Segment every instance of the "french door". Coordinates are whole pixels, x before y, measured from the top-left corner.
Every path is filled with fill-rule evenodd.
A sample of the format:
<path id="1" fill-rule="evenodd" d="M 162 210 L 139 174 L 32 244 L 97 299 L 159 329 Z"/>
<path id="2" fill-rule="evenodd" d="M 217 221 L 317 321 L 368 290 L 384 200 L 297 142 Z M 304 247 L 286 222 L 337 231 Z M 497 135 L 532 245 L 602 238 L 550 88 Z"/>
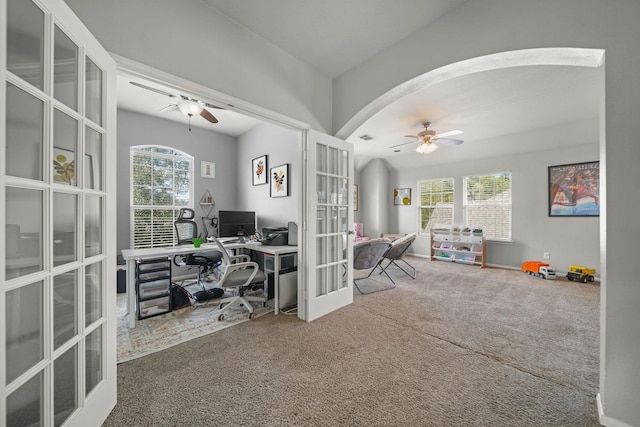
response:
<path id="1" fill-rule="evenodd" d="M 352 236 L 353 214 L 353 172 L 354 168 L 353 145 L 333 137 L 309 130 L 304 141 L 303 178 L 304 197 L 302 218 L 304 218 L 303 239 L 303 248 L 305 255 L 302 292 L 299 299 L 299 317 L 307 321 L 311 321 L 353 302 L 353 240 Z"/>
<path id="2" fill-rule="evenodd" d="M 116 402 L 115 216 L 115 88 L 116 64 L 62 0 L 0 0 L 0 151 L 2 158 L 0 165 L 0 261 L 0 426 L 100 426 Z"/>

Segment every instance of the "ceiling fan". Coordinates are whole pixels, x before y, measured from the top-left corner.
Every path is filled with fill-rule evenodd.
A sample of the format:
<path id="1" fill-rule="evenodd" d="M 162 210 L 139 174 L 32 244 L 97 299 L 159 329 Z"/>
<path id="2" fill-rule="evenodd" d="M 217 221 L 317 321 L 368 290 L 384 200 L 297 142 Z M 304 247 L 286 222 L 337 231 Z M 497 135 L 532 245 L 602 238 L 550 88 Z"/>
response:
<path id="1" fill-rule="evenodd" d="M 444 144 L 459 145 L 463 143 L 463 140 L 447 138 L 448 137 L 464 133 L 460 130 L 454 130 L 437 134 L 434 130 L 429 129 L 431 122 L 423 122 L 424 130 L 415 135 L 406 135 L 406 137 L 414 138 L 417 140 L 395 145 L 388 148 L 394 148 L 413 143 L 417 141 L 420 144 L 415 148 L 416 152 L 427 155 L 438 149 L 436 142 Z"/>
<path id="2" fill-rule="evenodd" d="M 206 109 L 208 108 L 221 109 L 223 108 L 183 95 L 177 95 L 152 87 L 137 82 L 129 81 L 132 85 L 161 94 L 177 100 L 161 109 L 160 112 L 166 112 L 179 111 L 188 116 L 189 118 L 189 131 L 191 131 L 191 119 L 194 115 L 198 115 L 202 117 L 213 124 L 218 123 L 217 118 Z"/>

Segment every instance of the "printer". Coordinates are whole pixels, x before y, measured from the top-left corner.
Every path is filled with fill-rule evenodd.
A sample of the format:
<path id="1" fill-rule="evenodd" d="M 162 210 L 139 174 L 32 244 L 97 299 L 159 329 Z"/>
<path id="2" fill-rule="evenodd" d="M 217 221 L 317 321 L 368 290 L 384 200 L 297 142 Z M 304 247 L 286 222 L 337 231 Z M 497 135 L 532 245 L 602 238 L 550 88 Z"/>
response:
<path id="1" fill-rule="evenodd" d="M 289 230 L 288 227 L 264 227 L 262 232 L 263 236 L 260 240 L 259 238 L 260 243 L 264 245 L 270 245 L 279 246 L 288 244 L 288 234 Z"/>

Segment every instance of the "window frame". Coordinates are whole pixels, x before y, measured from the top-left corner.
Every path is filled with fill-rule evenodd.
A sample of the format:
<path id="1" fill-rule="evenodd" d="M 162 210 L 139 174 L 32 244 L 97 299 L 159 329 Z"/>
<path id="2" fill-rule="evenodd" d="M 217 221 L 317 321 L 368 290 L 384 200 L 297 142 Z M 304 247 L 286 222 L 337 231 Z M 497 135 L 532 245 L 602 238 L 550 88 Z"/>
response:
<path id="1" fill-rule="evenodd" d="M 170 147 L 160 145 L 149 144 L 141 145 L 131 146 L 129 155 L 130 177 L 129 189 L 130 193 L 130 234 L 129 239 L 130 243 L 130 247 L 135 249 L 159 247 L 176 244 L 176 237 L 173 225 L 178 213 L 181 208 L 189 208 L 194 209 L 195 202 L 194 189 L 195 172 L 194 169 L 194 157 L 180 150 Z M 134 156 L 142 154 L 147 154 L 151 161 L 155 158 L 160 157 L 171 161 L 173 171 L 176 170 L 175 164 L 177 159 L 187 160 L 189 169 L 188 200 L 186 204 L 176 204 L 176 193 L 175 172 L 171 183 L 172 203 L 171 205 L 154 204 L 146 205 L 134 203 L 136 186 L 134 170 Z M 171 222 L 172 226 L 172 236 L 170 241 L 165 237 L 161 237 L 154 243 L 154 236 L 152 231 L 149 245 L 144 245 L 136 244 L 136 218 L 135 213 L 139 210 L 151 210 L 153 215 L 153 211 L 173 211 Z M 149 189 L 152 199 L 154 192 L 154 182 L 149 183 Z M 163 153 L 152 151 L 153 150 L 166 150 L 171 153 Z"/>
<path id="2" fill-rule="evenodd" d="M 451 193 L 451 218 L 449 224 L 453 225 L 455 216 L 455 198 L 456 194 L 455 181 L 455 177 L 449 177 L 419 180 L 417 183 L 418 203 L 418 235 L 430 235 L 430 227 L 423 229 L 422 224 L 422 209 L 435 209 L 439 206 L 429 204 L 423 206 L 422 202 L 424 194 L 434 195 L 433 191 L 423 194 L 422 188 L 422 184 L 426 182 L 432 183 L 433 182 L 438 181 L 442 182 L 447 180 L 450 181 Z M 439 219 L 434 222 L 440 224 L 448 222 Z M 433 217 L 433 213 L 427 223 L 428 225 Z M 442 195 L 447 194 L 440 191 L 438 194 Z"/>
<path id="3" fill-rule="evenodd" d="M 482 226 L 484 235 L 486 240 L 491 241 L 508 243 L 513 242 L 513 174 L 511 170 L 498 172 L 478 174 L 464 176 L 462 181 L 464 193 L 462 199 L 464 224 L 475 226 Z M 509 181 L 509 189 L 497 193 L 494 185 L 493 194 L 490 198 L 480 201 L 480 203 L 470 203 L 469 199 L 468 180 L 476 178 L 481 179 L 488 176 L 496 177 L 507 176 Z M 469 219 L 469 209 L 477 206 L 494 207 L 494 215 L 492 216 L 493 224 L 484 224 Z M 500 208 L 508 207 L 508 236 L 498 236 L 493 234 L 497 223 L 497 218 L 496 214 Z M 496 197 L 497 195 L 508 192 L 508 202 L 495 200 L 494 203 L 481 203 Z"/>

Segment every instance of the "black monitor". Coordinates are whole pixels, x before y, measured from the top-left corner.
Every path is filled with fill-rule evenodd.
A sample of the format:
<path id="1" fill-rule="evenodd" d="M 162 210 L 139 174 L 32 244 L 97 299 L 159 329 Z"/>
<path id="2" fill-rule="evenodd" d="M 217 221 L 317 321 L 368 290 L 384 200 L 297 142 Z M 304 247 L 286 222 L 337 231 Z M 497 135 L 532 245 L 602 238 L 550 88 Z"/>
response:
<path id="1" fill-rule="evenodd" d="M 256 228 L 256 216 L 254 211 L 221 211 L 219 213 L 219 220 L 218 224 L 219 232 L 219 237 L 247 237 L 255 234 Z"/>

